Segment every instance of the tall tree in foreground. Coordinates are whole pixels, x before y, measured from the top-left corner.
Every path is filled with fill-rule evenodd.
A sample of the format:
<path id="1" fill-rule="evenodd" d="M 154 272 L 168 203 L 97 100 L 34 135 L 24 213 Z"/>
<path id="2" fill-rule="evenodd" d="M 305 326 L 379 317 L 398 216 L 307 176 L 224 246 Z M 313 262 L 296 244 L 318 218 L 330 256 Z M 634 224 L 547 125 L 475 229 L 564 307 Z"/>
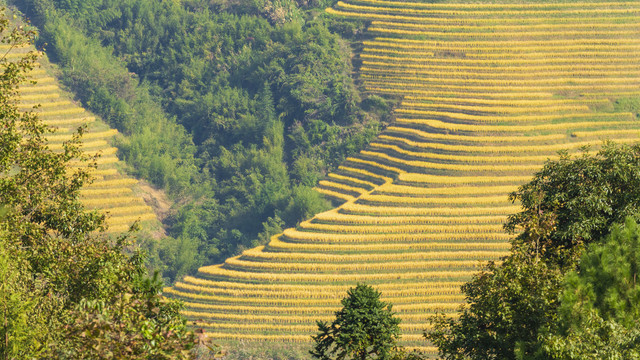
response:
<path id="1" fill-rule="evenodd" d="M 640 359 L 640 227 L 632 218 L 628 218 L 624 226 L 614 226 L 611 234 L 602 242 L 591 244 L 585 251 L 581 259 L 579 269 L 568 273 L 564 279 L 557 321 L 547 330 L 543 331 L 541 338 L 544 350 L 538 358 L 571 360 L 626 359 Z"/>
<path id="2" fill-rule="evenodd" d="M 434 328 L 424 336 L 437 346 L 444 359 L 517 359 L 534 357 L 540 354 L 541 344 L 538 335 L 557 321 L 564 275 L 578 266 L 580 257 L 585 246 L 603 239 L 613 224 L 621 222 L 628 216 L 635 216 L 640 208 L 640 145 L 629 146 L 607 143 L 594 156 L 586 151 L 575 159 L 564 153 L 559 160 L 547 162 L 542 170 L 529 182 L 510 195 L 511 200 L 521 202 L 522 212 L 509 217 L 505 229 L 521 232 L 512 243 L 512 253 L 500 264 L 491 263 L 462 288 L 467 300 L 458 319 L 452 319 L 439 315 L 433 319 Z"/>
<path id="3" fill-rule="evenodd" d="M 380 293 L 370 286 L 359 283 L 356 287 L 348 290 L 348 296 L 342 300 L 343 308 L 336 313 L 336 319 L 330 324 L 321 321 L 317 321 L 319 333 L 312 337 L 315 342 L 315 346 L 311 353 L 314 358 L 325 360 L 335 359 L 339 360 L 346 359 L 360 360 L 373 359 L 393 359 L 397 350 L 397 341 L 400 335 L 399 325 L 400 319 L 395 317 L 390 304 L 380 301 Z"/>
<path id="4" fill-rule="evenodd" d="M 548 326 L 554 319 L 554 312 L 558 305 L 557 297 L 561 286 L 562 274 L 557 268 L 548 266 L 545 262 L 533 259 L 521 253 L 514 253 L 501 264 L 490 263 L 468 283 L 462 285 L 462 291 L 465 295 L 466 301 L 459 317 L 455 319 L 440 313 L 432 319 L 433 329 L 425 334 L 426 338 L 438 347 L 441 357 L 448 360 L 472 359 L 476 360 L 501 359 L 517 359 L 516 353 L 534 353 L 538 347 L 537 335 L 540 328 Z"/>
<path id="5" fill-rule="evenodd" d="M 33 51 L 16 61 L 8 61 L 5 53 L 0 55 L 0 256 L 0 359 L 173 359 L 188 358 L 195 343 L 195 335 L 185 329 L 185 321 L 178 315 L 179 305 L 160 297 L 160 283 L 155 279 L 147 279 L 143 254 L 132 247 L 128 233 L 114 240 L 100 232 L 104 227 L 104 216 L 85 210 L 79 199 L 79 189 L 90 180 L 87 168 L 95 167 L 93 159 L 85 157 L 78 147 L 83 128 L 56 153 L 46 146 L 46 135 L 52 132 L 33 112 L 21 113 L 16 106 L 19 85 L 26 80 L 26 72 L 33 68 L 37 55 Z M 23 27 L 12 29 L 0 8 L 0 42 L 12 48 L 24 46 L 35 33 Z"/>
<path id="6" fill-rule="evenodd" d="M 572 158 L 566 153 L 561 153 L 560 160 L 547 162 L 542 170 L 529 182 L 510 195 L 510 199 L 521 203 L 522 211 L 509 217 L 505 227 L 509 232 L 522 231 L 513 244 L 516 251 L 522 251 L 549 263 L 554 263 L 562 267 L 572 267 L 579 258 L 584 246 L 594 241 L 603 239 L 614 223 L 623 223 L 628 216 L 635 217 L 640 206 L 640 144 L 629 146 L 607 142 L 596 155 L 584 150 L 582 155 Z"/>

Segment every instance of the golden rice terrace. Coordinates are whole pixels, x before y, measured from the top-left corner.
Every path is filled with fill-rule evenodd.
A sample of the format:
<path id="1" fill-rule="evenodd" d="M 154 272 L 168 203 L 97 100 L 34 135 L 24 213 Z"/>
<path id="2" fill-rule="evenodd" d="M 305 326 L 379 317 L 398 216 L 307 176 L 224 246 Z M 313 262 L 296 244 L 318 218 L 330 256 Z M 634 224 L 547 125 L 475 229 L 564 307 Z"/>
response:
<path id="1" fill-rule="evenodd" d="M 28 81 L 19 86 L 19 99 L 18 106 L 21 111 L 34 111 L 45 124 L 55 131 L 47 136 L 48 146 L 52 151 L 62 151 L 64 142 L 70 141 L 79 126 L 86 126 L 86 131 L 82 137 L 81 148 L 86 155 L 100 155 L 96 162 L 98 168 L 90 170 L 94 181 L 80 191 L 82 203 L 89 209 L 97 210 L 106 215 L 107 233 L 118 234 L 128 230 L 135 221 L 140 221 L 144 230 L 155 230 L 161 226 L 152 208 L 148 206 L 140 195 L 139 183 L 136 179 L 128 177 L 119 169 L 121 165 L 117 156 L 117 149 L 111 145 L 113 137 L 117 134 L 117 130 L 110 128 L 72 101 L 69 96 L 59 88 L 57 79 L 51 75 L 47 67 L 41 67 L 38 63 L 36 68 L 28 73 Z M 19 59 L 26 53 L 36 49 L 32 46 L 13 47 L 7 44 L 0 44 L 0 56 L 4 56 L 10 61 Z M 71 168 L 86 167 L 87 164 L 75 161 L 70 164 Z M 46 58 L 41 61 L 47 64 Z"/>
<path id="2" fill-rule="evenodd" d="M 340 1 L 328 12 L 336 16 L 369 20 L 369 38 L 362 46 L 360 76 L 369 92 L 402 97 L 402 103 L 395 111 L 396 120 L 368 148 L 348 160 L 317 187 L 320 192 L 345 202 L 337 208 L 319 215 L 273 238 L 268 245 L 249 250 L 223 264 L 202 267 L 196 277 L 187 277 L 165 292 L 186 302 L 186 314 L 219 342 L 242 339 L 250 340 L 308 342 L 316 331 L 315 320 L 331 320 L 348 288 L 359 282 L 375 285 L 402 319 L 403 343 L 435 353 L 420 336 L 435 311 L 454 314 L 463 299 L 458 288 L 485 262 L 507 254 L 509 237 L 501 228 L 507 216 L 519 208 L 507 201 L 507 194 L 523 183 L 548 159 L 556 158 L 559 150 L 574 152 L 584 146 L 598 147 L 605 138 L 625 143 L 636 142 L 640 134 L 640 119 L 624 106 L 624 98 L 640 96 L 640 2 L 495 4 L 438 4 L 377 0 Z"/>

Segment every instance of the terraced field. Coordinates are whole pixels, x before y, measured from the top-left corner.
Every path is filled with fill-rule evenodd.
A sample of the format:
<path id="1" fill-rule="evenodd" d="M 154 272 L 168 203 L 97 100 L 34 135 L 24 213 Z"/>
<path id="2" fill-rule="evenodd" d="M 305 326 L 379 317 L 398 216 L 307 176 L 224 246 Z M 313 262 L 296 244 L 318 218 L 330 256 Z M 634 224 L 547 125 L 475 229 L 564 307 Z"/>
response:
<path id="1" fill-rule="evenodd" d="M 138 180 L 125 176 L 119 169 L 120 165 L 116 154 L 117 149 L 110 144 L 117 131 L 98 121 L 81 107 L 72 102 L 68 96 L 60 90 L 54 77 L 50 75 L 44 67 L 37 66 L 29 75 L 29 80 L 36 80 L 35 84 L 28 82 L 20 86 L 20 100 L 19 107 L 21 111 L 34 111 L 38 113 L 43 122 L 57 131 L 47 137 L 49 148 L 55 151 L 62 150 L 63 142 L 69 140 L 80 125 L 87 124 L 87 130 L 83 136 L 82 149 L 87 154 L 100 154 L 97 169 L 92 170 L 94 181 L 81 191 L 82 201 L 88 208 L 95 209 L 107 214 L 108 233 L 119 233 L 127 230 L 138 219 L 147 230 L 161 227 L 151 207 L 146 204 L 140 194 L 139 184 Z M 0 47 L 0 53 L 4 54 L 8 51 L 7 60 L 16 59 L 22 54 L 35 49 L 31 47 L 11 48 L 3 43 Z"/>
<path id="2" fill-rule="evenodd" d="M 509 237 L 500 227 L 508 215 L 519 208 L 507 201 L 507 194 L 529 178 L 546 160 L 555 158 L 559 149 L 574 152 L 584 146 L 599 147 L 605 138 L 627 143 L 639 140 L 640 122 L 636 114 L 615 101 L 640 95 L 640 2 L 496 4 L 435 4 L 381 0 L 340 1 L 328 12 L 337 16 L 370 20 L 369 39 L 362 45 L 360 76 L 368 92 L 402 98 L 402 103 L 395 111 L 396 119 L 368 148 L 348 160 L 316 188 L 321 192 L 344 203 L 272 238 L 267 245 L 250 250 L 221 264 L 201 268 L 195 277 L 187 277 L 165 292 L 187 303 L 186 314 L 218 341 L 245 340 L 307 342 L 316 330 L 315 321 L 331 319 L 347 289 L 360 281 L 376 286 L 402 319 L 403 343 L 436 354 L 420 337 L 429 316 L 438 310 L 453 315 L 462 300 L 459 288 L 483 263 L 507 254 Z"/>

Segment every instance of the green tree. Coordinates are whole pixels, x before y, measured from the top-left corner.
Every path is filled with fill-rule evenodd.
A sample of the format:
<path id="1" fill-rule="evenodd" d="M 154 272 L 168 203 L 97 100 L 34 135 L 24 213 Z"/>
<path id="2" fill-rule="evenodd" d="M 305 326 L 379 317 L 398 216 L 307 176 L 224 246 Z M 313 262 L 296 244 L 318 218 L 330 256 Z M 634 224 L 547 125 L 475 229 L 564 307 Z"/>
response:
<path id="1" fill-rule="evenodd" d="M 511 200 L 521 202 L 522 211 L 509 217 L 505 229 L 521 232 L 512 243 L 512 253 L 499 265 L 492 263 L 461 288 L 467 300 L 458 319 L 450 319 L 441 315 L 433 319 L 434 328 L 424 335 L 437 346 L 444 359 L 512 359 L 532 357 L 541 352 L 538 334 L 556 321 L 563 276 L 577 267 L 584 246 L 604 238 L 613 224 L 637 213 L 640 204 L 640 145 L 629 146 L 606 143 L 597 154 L 584 153 L 574 159 L 564 153 L 559 160 L 547 162 L 542 170 L 529 182 L 510 195 Z"/>
<path id="2" fill-rule="evenodd" d="M 517 353 L 534 353 L 538 347 L 537 336 L 539 329 L 553 321 L 553 314 L 558 305 L 557 295 L 561 286 L 562 274 L 557 268 L 549 267 L 544 261 L 537 261 L 522 253 L 514 253 L 501 264 L 490 263 L 469 282 L 463 285 L 462 289 L 466 302 L 459 317 L 454 319 L 441 313 L 431 319 L 433 329 L 425 333 L 426 338 L 438 347 L 442 359 L 453 360 L 471 359 L 475 360 L 500 359 L 517 359 Z"/>
<path id="3" fill-rule="evenodd" d="M 591 154 L 585 148 L 582 155 L 574 158 L 563 152 L 559 160 L 547 162 L 542 170 L 536 174 L 532 180 L 510 195 L 510 199 L 521 203 L 522 211 L 509 217 L 505 227 L 509 232 L 522 231 L 514 243 L 516 249 L 521 247 L 534 257 L 539 257 L 545 261 L 555 262 L 561 266 L 569 266 L 580 257 L 580 251 L 587 244 L 595 240 L 603 239 L 614 223 L 622 223 L 627 216 L 636 216 L 636 212 L 640 205 L 640 187 L 640 144 L 629 146 L 607 142 L 597 154 Z"/>
<path id="4" fill-rule="evenodd" d="M 180 304 L 164 299 L 159 292 L 161 285 L 156 279 L 147 279 L 143 253 L 131 246 L 130 233 L 114 239 L 100 232 L 105 228 L 103 215 L 85 210 L 79 199 L 79 189 L 90 180 L 87 168 L 95 167 L 94 159 L 84 156 L 79 146 L 83 128 L 56 153 L 47 147 L 46 136 L 53 131 L 42 123 L 34 112 L 21 113 L 16 106 L 19 85 L 25 81 L 25 73 L 33 67 L 37 55 L 33 51 L 15 62 L 0 58 L 0 202 L 3 210 L 0 219 L 0 324 L 0 359 L 58 358 L 63 359 L 107 358 L 118 359 L 151 359 L 188 358 L 195 343 L 195 335 L 187 330 L 185 321 L 179 315 Z M 0 42 L 16 47 L 24 45 L 35 34 L 26 27 L 10 28 L 3 11 L 0 20 Z M 84 161 L 87 167 L 72 166 L 71 161 Z"/>
<path id="5" fill-rule="evenodd" d="M 380 301 L 381 293 L 370 286 L 359 283 L 356 287 L 348 290 L 348 296 L 342 300 L 343 308 L 336 313 L 336 319 L 330 324 L 321 321 L 317 322 L 319 333 L 312 337 L 315 342 L 315 346 L 311 353 L 314 358 L 323 360 L 336 359 L 340 360 L 345 359 L 363 360 L 368 359 L 392 359 L 397 350 L 396 342 L 400 335 L 399 325 L 400 319 L 395 317 L 391 309 L 393 305 Z"/>
<path id="6" fill-rule="evenodd" d="M 568 273 L 564 279 L 558 314 L 558 319 L 542 337 L 545 358 L 569 360 L 624 359 L 640 359 L 640 228 L 632 218 L 628 218 L 624 226 L 614 226 L 611 234 L 602 242 L 591 244 L 585 251 L 581 259 L 579 269 Z"/>
<path id="7" fill-rule="evenodd" d="M 0 356 L 3 360 L 10 359 L 27 358 L 40 353 L 41 343 L 38 335 L 43 329 L 41 321 L 33 321 L 34 306 L 35 302 L 29 298 L 29 294 L 25 291 L 24 284 L 28 283 L 27 272 L 20 268 L 21 264 L 11 260 L 3 242 L 0 242 L 0 276 L 1 280 L 0 286 Z"/>

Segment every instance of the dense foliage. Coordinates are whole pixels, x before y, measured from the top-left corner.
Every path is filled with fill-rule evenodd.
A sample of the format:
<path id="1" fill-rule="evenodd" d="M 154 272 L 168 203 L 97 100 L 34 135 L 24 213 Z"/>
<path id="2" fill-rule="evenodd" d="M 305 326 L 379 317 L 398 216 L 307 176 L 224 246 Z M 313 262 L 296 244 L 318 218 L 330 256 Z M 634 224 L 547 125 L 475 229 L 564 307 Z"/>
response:
<path id="1" fill-rule="evenodd" d="M 621 329 L 630 329 L 629 321 L 618 323 L 618 316 L 628 319 L 635 310 L 621 305 L 630 302 L 637 290 L 628 291 L 636 288 L 634 277 L 634 236 L 628 235 L 624 243 L 608 244 L 622 237 L 616 234 L 606 245 L 610 255 L 603 258 L 603 250 L 600 244 L 614 225 L 636 215 L 640 208 L 640 145 L 627 146 L 608 143 L 595 156 L 588 153 L 573 159 L 564 154 L 559 161 L 549 161 L 530 183 L 524 185 L 511 195 L 511 199 L 521 201 L 523 211 L 510 217 L 505 227 L 510 230 L 522 229 L 521 233 L 513 242 L 512 253 L 499 265 L 491 263 L 462 288 L 467 301 L 458 320 L 439 316 L 434 319 L 434 330 L 427 332 L 426 337 L 438 347 L 442 356 L 447 359 L 502 359 L 549 358 L 573 358 L 575 348 L 591 334 L 601 334 L 589 341 L 591 346 L 622 351 L 627 347 L 638 350 L 637 332 L 616 332 Z M 580 283 L 591 290 L 585 290 L 584 297 L 579 298 L 576 286 Z M 588 244 L 593 244 L 583 260 L 579 260 Z M 601 270 L 598 264 L 604 260 L 611 266 Z M 578 267 L 580 275 L 566 275 Z M 598 303 L 610 296 L 611 304 Z M 632 254 L 622 255 L 622 248 L 630 250 Z M 619 280 L 607 272 L 618 272 Z M 573 318 L 574 311 L 578 311 L 581 315 Z M 553 335 L 549 335 L 549 329 L 555 329 Z"/>
<path id="2" fill-rule="evenodd" d="M 610 230 L 611 224 L 623 222 L 627 216 L 635 216 L 640 206 L 640 193 L 633 189 L 640 189 L 640 145 L 628 146 L 618 146 L 609 142 L 594 156 L 585 151 L 582 156 L 573 159 L 564 152 L 558 161 L 548 162 L 541 171 L 536 174 L 532 181 L 510 195 L 511 201 L 519 201 L 522 205 L 523 211 L 510 217 L 506 225 L 506 230 L 513 231 L 519 228 L 523 230 L 514 243 L 517 247 L 523 246 L 527 248 L 530 254 L 562 266 L 569 265 L 580 256 L 580 250 L 587 244 L 595 240 L 602 239 Z"/>
<path id="3" fill-rule="evenodd" d="M 538 330 L 554 320 L 553 312 L 558 306 L 557 296 L 560 289 L 562 274 L 556 269 L 548 267 L 543 261 L 534 260 L 525 255 L 516 253 L 499 265 L 492 263 L 461 288 L 465 295 L 467 305 L 462 311 L 460 317 L 456 319 L 440 314 L 431 320 L 435 329 L 428 332 L 427 337 L 436 346 L 445 359 L 516 359 L 516 351 L 529 353 L 538 347 L 537 337 Z"/>
<path id="4" fill-rule="evenodd" d="M 147 279 L 143 253 L 131 247 L 129 234 L 113 240 L 100 232 L 104 227 L 104 216 L 85 210 L 79 199 L 79 189 L 90 180 L 86 168 L 70 167 L 69 161 L 85 161 L 89 167 L 94 159 L 85 157 L 79 148 L 82 127 L 71 141 L 66 142 L 61 152 L 50 151 L 44 138 L 50 131 L 33 112 L 21 113 L 16 106 L 17 87 L 25 80 L 25 72 L 33 67 L 36 55 L 33 51 L 17 61 L 7 61 L 5 55 L 0 59 L 0 202 L 2 209 L 0 216 L 0 337 L 0 359 L 58 359 L 108 358 L 149 359 L 187 358 L 196 343 L 194 334 L 187 331 L 185 322 L 179 315 L 180 304 L 165 299 L 160 295 L 161 283 L 156 279 Z M 8 22 L 4 16 L 0 20 L 0 32 L 3 42 L 18 47 L 32 36 L 33 32 L 22 28 L 8 29 Z"/>
<path id="5" fill-rule="evenodd" d="M 346 296 L 342 301 L 343 308 L 336 313 L 336 319 L 330 324 L 321 321 L 317 323 L 319 333 L 312 337 L 315 342 L 315 346 L 311 353 L 314 358 L 325 360 L 335 359 L 339 360 L 348 359 L 360 360 L 375 359 L 392 359 L 398 349 L 396 343 L 400 335 L 399 323 L 400 319 L 395 317 L 391 309 L 391 305 L 380 300 L 381 293 L 370 286 L 359 283 L 355 288 L 349 289 Z"/>
<path id="6" fill-rule="evenodd" d="M 276 232 L 328 207 L 326 201 L 311 189 L 323 175 L 338 165 L 345 156 L 358 150 L 378 132 L 380 121 L 375 111 L 386 108 L 384 102 L 376 102 L 369 112 L 362 111 L 360 95 L 351 78 L 352 69 L 349 45 L 330 29 L 352 35 L 359 30 L 357 25 L 328 20 L 315 9 L 325 3 L 261 0 L 240 3 L 220 1 L 95 0 L 89 1 L 53 0 L 28 0 L 14 3 L 45 31 L 40 41 L 48 44 L 49 52 L 60 65 L 64 80 L 86 106 L 127 136 L 120 141 L 121 154 L 131 166 L 132 171 L 169 191 L 178 204 L 165 222 L 175 240 L 165 242 L 158 251 L 165 264 L 165 275 L 173 279 L 202 265 L 220 261 L 244 248 L 263 242 Z"/>
<path id="7" fill-rule="evenodd" d="M 564 280 L 558 311 L 558 321 L 551 325 L 547 333 L 542 333 L 541 339 L 544 351 L 537 358 L 576 360 L 581 359 L 640 359 L 640 283 L 638 278 L 640 270 L 640 228 L 632 218 L 628 218 L 624 226 L 614 226 L 612 233 L 601 242 L 591 244 L 582 255 L 579 268 L 567 274 Z"/>

